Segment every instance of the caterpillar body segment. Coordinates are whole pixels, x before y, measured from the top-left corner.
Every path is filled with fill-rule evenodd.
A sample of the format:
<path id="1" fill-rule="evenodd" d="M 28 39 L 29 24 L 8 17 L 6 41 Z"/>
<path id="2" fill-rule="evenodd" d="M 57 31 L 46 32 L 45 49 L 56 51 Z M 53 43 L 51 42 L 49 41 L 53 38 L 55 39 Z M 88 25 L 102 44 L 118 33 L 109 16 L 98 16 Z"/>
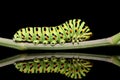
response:
<path id="1" fill-rule="evenodd" d="M 69 58 L 64 58 L 60 57 L 62 58 L 58 58 L 54 56 L 50 58 L 48 58 L 46 57 L 38 59 L 37 58 L 33 60 L 25 61 L 21 62 L 17 62 L 14 64 L 17 69 L 21 72 L 26 73 L 58 73 L 63 74 L 68 77 L 76 79 L 81 79 L 81 78 L 86 76 L 86 75 L 90 70 L 93 65 L 92 64 L 90 61 L 77 58 L 67 59 Z"/>
<path id="2" fill-rule="evenodd" d="M 87 25 L 86 26 L 84 21 L 82 21 L 80 20 L 82 19 L 72 19 L 68 21 L 67 21 L 64 23 L 57 26 L 43 27 L 29 27 L 23 28 L 17 31 L 14 35 L 13 40 L 17 42 L 22 42 L 26 41 L 27 42 L 31 42 L 35 44 L 41 44 L 41 43 L 46 45 L 47 44 L 51 44 L 53 46 L 58 43 L 59 44 L 63 44 L 68 42 L 72 42 L 74 44 L 75 42 L 79 43 L 80 41 L 84 41 L 89 39 L 91 37 L 92 33 L 91 31 L 90 33 L 90 29 Z"/>

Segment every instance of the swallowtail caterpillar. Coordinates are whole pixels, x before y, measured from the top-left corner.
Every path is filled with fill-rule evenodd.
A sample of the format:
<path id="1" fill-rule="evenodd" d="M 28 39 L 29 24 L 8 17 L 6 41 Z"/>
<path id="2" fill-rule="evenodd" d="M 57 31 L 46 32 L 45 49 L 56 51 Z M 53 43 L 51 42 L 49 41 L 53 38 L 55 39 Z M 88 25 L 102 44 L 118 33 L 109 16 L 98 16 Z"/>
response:
<path id="1" fill-rule="evenodd" d="M 46 57 L 38 59 L 38 58 L 31 60 L 24 62 L 26 61 L 21 62 L 17 62 L 15 63 L 15 67 L 20 71 L 24 73 L 53 73 L 51 72 L 56 73 L 58 73 L 63 74 L 68 77 L 75 79 L 83 79 L 81 78 L 86 76 L 86 75 L 90 70 L 93 65 L 92 65 L 91 61 L 81 59 L 77 58 L 64 58 L 62 57 L 58 58 L 54 56 L 53 56 L 49 58 Z"/>
<path id="2" fill-rule="evenodd" d="M 68 21 L 67 21 L 64 23 L 57 26 L 51 27 L 53 26 L 47 27 L 29 27 L 23 28 L 17 31 L 14 35 L 13 40 L 17 42 L 22 42 L 26 41 L 27 42 L 31 42 L 35 44 L 43 43 L 44 44 L 51 44 L 51 46 L 53 46 L 58 43 L 59 44 L 63 44 L 68 42 L 72 42 L 74 44 L 75 42 L 79 43 L 80 41 L 84 41 L 89 39 L 91 37 L 92 33 L 91 31 L 90 33 L 90 28 L 87 26 L 86 26 L 84 21 L 81 21 L 81 19 L 72 19 Z"/>

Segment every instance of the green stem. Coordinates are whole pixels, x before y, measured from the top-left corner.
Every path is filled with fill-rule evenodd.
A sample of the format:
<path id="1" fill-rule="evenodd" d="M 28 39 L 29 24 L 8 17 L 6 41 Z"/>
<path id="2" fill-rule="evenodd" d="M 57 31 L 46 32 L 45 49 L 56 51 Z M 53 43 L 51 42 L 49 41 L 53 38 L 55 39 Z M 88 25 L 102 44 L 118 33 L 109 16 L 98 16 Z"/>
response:
<path id="1" fill-rule="evenodd" d="M 12 64 L 17 61 L 21 61 L 25 59 L 22 59 L 27 55 L 25 54 L 19 54 L 21 55 L 17 55 L 10 57 L 9 57 L 5 59 L 0 60 L 0 67 L 1 67 Z"/>
<path id="2" fill-rule="evenodd" d="M 75 43 L 74 45 L 71 43 L 66 43 L 62 45 L 58 44 L 54 45 L 56 46 L 51 46 L 50 44 L 46 45 L 41 44 L 35 45 L 32 43 L 26 43 L 28 42 L 24 43 L 17 43 L 10 39 L 0 38 L 0 46 L 8 47 L 20 50 L 26 50 L 30 49 L 35 50 L 43 50 L 41 49 L 46 50 L 61 50 L 65 49 L 63 50 L 68 49 L 74 49 L 87 48 L 96 47 L 105 46 L 109 46 L 116 45 L 120 46 L 120 31 L 118 34 L 114 35 L 111 37 L 100 39 L 95 40 L 91 40 L 87 41 L 79 42 L 79 44 Z"/>
<path id="3" fill-rule="evenodd" d="M 0 61 L 0 67 L 6 66 L 12 64 L 13 64 L 18 61 L 31 60 L 31 59 L 40 58 L 48 57 L 49 58 L 53 56 L 57 57 L 57 58 L 61 57 L 66 58 L 78 58 L 82 59 L 95 60 L 108 62 L 116 65 L 120 67 L 120 56 L 115 56 L 101 55 L 94 54 L 80 53 L 41 53 L 35 54 L 37 53 L 34 53 L 30 54 L 21 54 L 11 57 L 1 60 Z"/>
<path id="4" fill-rule="evenodd" d="M 120 42 L 120 31 L 119 33 L 111 37 L 112 41 L 113 44 L 117 44 L 119 41 L 119 45 L 120 44 L 119 40 Z"/>
<path id="5" fill-rule="evenodd" d="M 120 56 L 118 57 L 119 56 L 115 56 L 111 57 L 112 64 L 113 63 L 118 66 L 120 67 Z"/>

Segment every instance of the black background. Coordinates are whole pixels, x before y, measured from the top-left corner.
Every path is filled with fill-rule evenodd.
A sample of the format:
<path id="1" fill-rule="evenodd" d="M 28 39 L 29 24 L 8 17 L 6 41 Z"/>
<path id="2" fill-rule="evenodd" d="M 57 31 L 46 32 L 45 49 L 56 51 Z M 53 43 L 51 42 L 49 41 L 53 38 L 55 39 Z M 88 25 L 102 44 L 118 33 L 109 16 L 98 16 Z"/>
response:
<path id="1" fill-rule="evenodd" d="M 120 18 L 118 8 L 106 7 L 108 8 L 97 8 L 93 10 L 93 8 L 85 9 L 82 10 L 81 8 L 76 10 L 72 9 L 64 11 L 63 10 L 53 11 L 49 11 L 49 9 L 43 9 L 47 11 L 46 12 L 39 10 L 41 9 L 36 10 L 32 10 L 29 8 L 30 11 L 29 12 L 25 11 L 25 13 L 22 9 L 18 10 L 16 9 L 12 11 L 11 10 L 5 11 L 6 10 L 5 8 L 2 12 L 1 10 L 0 21 L 1 19 L 0 26 L 0 37 L 13 39 L 12 38 L 15 32 L 19 29 L 23 27 L 30 26 L 55 26 L 60 24 L 70 19 L 79 18 L 86 22 L 86 24 L 90 27 L 92 32 L 93 32 L 93 35 L 91 39 L 98 39 L 108 37 L 120 32 L 119 25 L 119 20 Z M 1 67 L 0 70 L 0 80 L 14 80 L 12 79 L 19 80 L 74 80 L 72 79 L 60 74 L 50 73 L 52 74 L 25 74 L 20 72 L 16 69 L 15 69 L 14 65 L 7 65 L 9 66 Z M 92 61 L 94 62 L 94 66 L 91 71 L 87 76 L 82 79 L 85 80 L 104 80 L 102 79 L 111 80 L 120 80 L 120 68 L 112 64 L 104 62 L 98 61 Z M 87 49 L 73 50 L 65 51 L 68 52 L 74 51 L 79 52 L 84 52 L 92 54 L 98 54 L 115 55 L 119 55 L 120 53 L 120 47 L 116 46 L 118 47 L 103 47 Z M 0 50 L 2 50 L 0 53 L 0 59 L 5 59 L 3 58 L 9 57 L 14 55 L 23 53 L 23 51 L 20 51 L 4 47 L 0 47 Z M 59 15 L 60 12 L 64 14 L 63 15 Z M 70 13 L 73 12 L 74 14 Z M 68 12 L 69 10 L 69 14 Z"/>

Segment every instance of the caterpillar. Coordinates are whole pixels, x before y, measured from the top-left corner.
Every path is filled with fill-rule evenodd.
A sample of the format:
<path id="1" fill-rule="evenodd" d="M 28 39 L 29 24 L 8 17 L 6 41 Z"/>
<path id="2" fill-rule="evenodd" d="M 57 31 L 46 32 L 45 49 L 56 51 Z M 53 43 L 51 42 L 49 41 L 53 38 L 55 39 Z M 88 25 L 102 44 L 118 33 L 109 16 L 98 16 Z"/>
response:
<path id="1" fill-rule="evenodd" d="M 28 27 L 19 29 L 14 35 L 13 37 L 13 41 L 20 42 L 31 42 L 35 44 L 40 44 L 38 43 L 47 44 L 51 44 L 51 46 L 53 46 L 58 43 L 59 44 L 63 44 L 68 42 L 72 42 L 74 44 L 75 42 L 79 43 L 80 41 L 84 41 L 89 39 L 91 37 L 92 33 L 91 31 L 90 33 L 90 28 L 87 26 L 86 26 L 84 21 L 81 21 L 81 19 L 71 19 L 67 21 L 62 24 L 58 25 L 58 26 L 42 27 Z"/>
<path id="2" fill-rule="evenodd" d="M 64 58 L 62 57 L 58 58 L 54 56 L 53 56 L 49 58 L 46 57 L 38 59 L 38 58 L 32 60 L 20 62 L 17 62 L 14 64 L 17 69 L 21 72 L 26 73 L 32 73 L 30 74 L 35 73 L 58 73 L 63 74 L 68 77 L 75 79 L 80 79 L 85 76 L 86 76 L 86 73 L 88 73 L 93 65 L 92 64 L 90 61 L 82 59 L 76 58 Z"/>

